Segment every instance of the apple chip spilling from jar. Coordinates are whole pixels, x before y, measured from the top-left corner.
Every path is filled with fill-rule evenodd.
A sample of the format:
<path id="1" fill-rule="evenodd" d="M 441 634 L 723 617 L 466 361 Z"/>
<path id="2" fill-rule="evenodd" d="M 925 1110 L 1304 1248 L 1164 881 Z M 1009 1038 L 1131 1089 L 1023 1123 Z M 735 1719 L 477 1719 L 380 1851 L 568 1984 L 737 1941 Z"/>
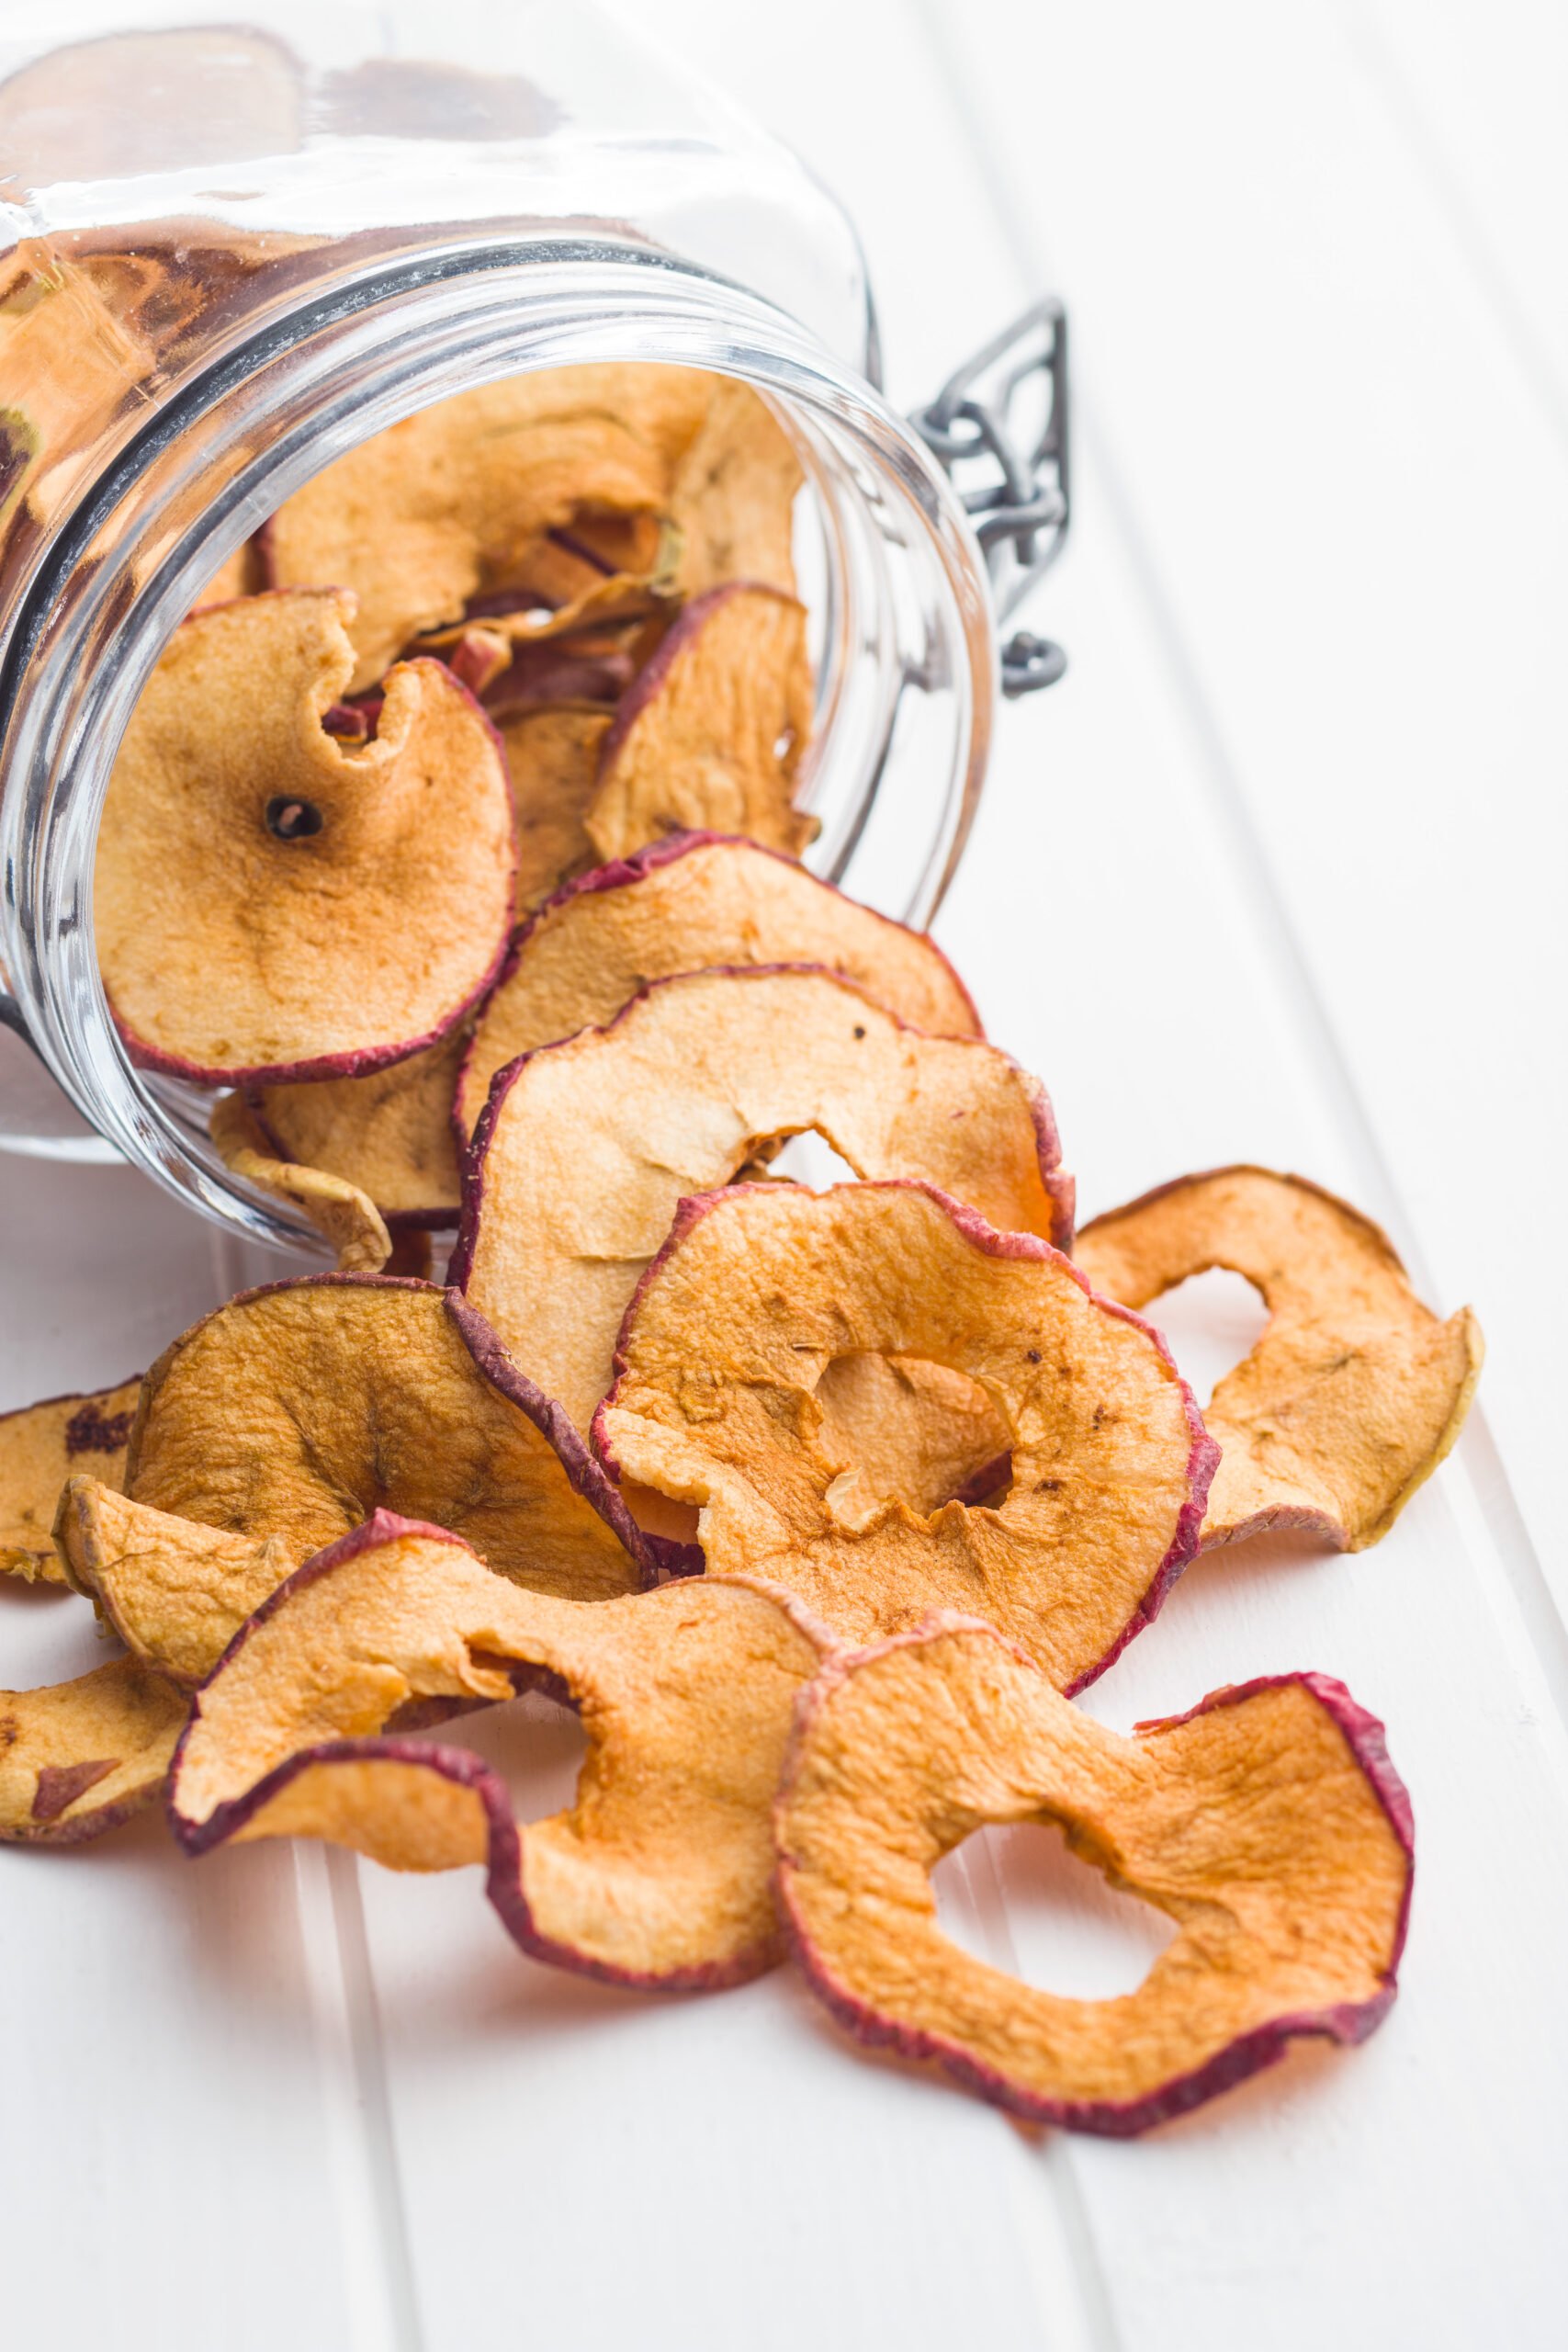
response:
<path id="1" fill-rule="evenodd" d="M 919 1178 L 968 1203 L 1000 1228 L 1071 1241 L 1071 1194 L 1045 1090 L 999 1050 L 974 1038 L 931 1038 L 904 1025 L 849 979 L 807 967 L 690 973 L 650 984 L 609 1023 L 524 1056 L 497 1078 L 475 1141 L 465 1222 L 451 1275 L 496 1331 L 513 1359 L 585 1430 L 612 1378 L 616 1333 L 641 1275 L 668 1236 L 682 1198 L 724 1185 L 764 1147 L 806 1129 L 821 1133 L 861 1176 Z"/>
<path id="2" fill-rule="evenodd" d="M 750 1185 L 684 1203 L 671 1238 L 641 1283 L 620 1333 L 617 1382 L 594 1418 L 595 1444 L 611 1467 L 673 1499 L 696 1504 L 708 1576 L 748 1575 L 785 1585 L 839 1634 L 861 1640 L 908 1627 L 938 1606 L 985 1613 L 1069 1692 L 1089 1684 L 1155 1615 L 1194 1550 L 1216 1451 L 1162 1342 L 1140 1318 L 1097 1297 L 1064 1255 L 1032 1235 L 997 1232 L 977 1213 L 923 1185 L 862 1183 L 818 1194 L 795 1186 Z M 866 1503 L 855 1468 L 830 1451 L 814 1387 L 836 1358 L 868 1353 L 932 1362 L 979 1384 L 1011 1436 L 1011 1487 L 996 1508 L 973 1509 L 953 1498 L 923 1517 L 897 1497 Z"/>
<path id="3" fill-rule="evenodd" d="M 120 1484 L 141 1384 L 140 1377 L 97 1393 L 62 1396 L 0 1415 L 0 1573 L 36 1582 L 59 1584 L 63 1578 L 50 1533 L 58 1497 L 71 1474 L 86 1471 L 109 1485 Z"/>
<path id="4" fill-rule="evenodd" d="M 133 1058 L 179 1076 L 223 1085 L 348 1074 L 396 1060 L 446 1034 L 492 978 L 504 951 L 513 899 L 513 834 L 508 775 L 491 727 L 444 664 L 414 662 L 390 675 L 375 741 L 346 750 L 320 723 L 348 675 L 350 600 L 339 591 L 253 597 L 202 612 L 177 630 L 136 709 L 114 767 L 98 841 L 95 887 L 98 958 L 110 1004 Z"/>
<path id="5" fill-rule="evenodd" d="M 34 1690 L 0 1692 L 0 1842 L 68 1847 L 102 1836 L 154 1802 L 164 1785 L 189 1700 L 162 1676 L 122 1656 L 70 1681 Z"/>
<path id="6" fill-rule="evenodd" d="M 1219 1266 L 1246 1277 L 1261 1294 L 1271 1318 L 1254 1349 L 1217 1385 L 1204 1419 L 1222 1451 L 1201 1535 L 1205 1549 L 1276 1527 L 1311 1530 L 1344 1551 L 1376 1543 L 1456 1441 L 1480 1374 L 1483 1348 L 1478 1321 L 1467 1307 L 1443 1323 L 1418 1300 L 1386 1235 L 1347 1204 L 1303 1179 L 1243 1165 L 1179 1179 L 1093 1221 L 1078 1237 L 1076 1257 L 1097 1288 L 1142 1310 L 1189 1277 Z"/>
<path id="7" fill-rule="evenodd" d="M 198 1692 L 169 1786 L 175 1832 L 192 1853 L 233 1839 L 313 1834 L 399 1869 L 438 1870 L 483 1861 L 490 1900 L 525 1952 L 610 1982 L 648 1988 L 694 1989 L 740 1983 L 779 1958 L 771 1815 L 797 1695 L 818 1668 L 819 1646 L 777 1598 L 737 1585 L 675 1585 L 628 1599 L 585 1604 L 524 1591 L 501 1580 L 448 1532 L 383 1513 L 304 1566 L 258 1612 Z M 580 1711 L 590 1745 L 573 1807 L 551 1819 L 520 1826 L 502 1785 L 473 1755 L 383 1733 L 408 1708 L 434 1702 L 471 1707 L 541 1685 Z"/>
<path id="8" fill-rule="evenodd" d="M 810 1986 L 857 2040 L 940 2064 L 966 2086 L 1025 2120 L 1125 2137 L 1181 2113 L 1278 2059 L 1299 2035 L 1356 2043 L 1375 2029 L 1393 1999 L 1413 1874 L 1410 1802 L 1386 1755 L 1382 1726 L 1329 1678 L 1294 1674 L 1214 1692 L 1190 1713 L 1122 1737 L 1080 1713 L 991 1627 L 951 1616 L 826 1668 L 804 1701 L 777 1812 L 781 1893 L 795 1949 Z M 1034 1988 L 966 1954 L 941 1932 L 930 1875 L 940 1858 L 985 1824 L 1059 1824 L 1074 1851 L 1175 1920 L 1179 1931 L 1134 1993 L 1114 2000 L 1068 2000 Z"/>
<path id="9" fill-rule="evenodd" d="M 982 1032 L 975 1006 L 952 966 L 928 935 L 877 914 L 782 856 L 746 841 L 694 834 L 671 838 L 568 884 L 526 924 L 480 1017 L 459 1077 L 454 1116 L 461 1132 L 472 1135 L 496 1073 L 523 1054 L 590 1027 L 604 1027 L 649 982 L 702 969 L 789 964 L 818 966 L 848 977 L 908 1025 L 939 1036 L 978 1036 Z"/>
<path id="10" fill-rule="evenodd" d="M 637 1589 L 652 1572 L 645 1544 L 624 1503 L 558 1407 L 507 1366 L 504 1389 L 494 1377 L 501 1350 L 483 1321 L 457 1297 L 422 1282 L 330 1274 L 288 1282 L 240 1295 L 176 1340 L 147 1374 L 129 1448 L 124 1487 L 132 1501 L 257 1543 L 275 1537 L 290 1568 L 384 1507 L 449 1527 L 500 1573 L 545 1590 L 589 1600 Z"/>

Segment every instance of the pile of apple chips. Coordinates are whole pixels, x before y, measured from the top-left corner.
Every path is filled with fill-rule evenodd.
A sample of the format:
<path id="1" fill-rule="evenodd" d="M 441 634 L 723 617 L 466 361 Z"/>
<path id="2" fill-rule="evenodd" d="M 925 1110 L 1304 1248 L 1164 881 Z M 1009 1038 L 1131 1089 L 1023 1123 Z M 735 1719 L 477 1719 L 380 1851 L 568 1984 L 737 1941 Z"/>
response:
<path id="1" fill-rule="evenodd" d="M 243 1293 L 177 1339 L 142 1379 L 0 1419 L 0 1568 L 85 1595 L 117 1645 L 75 1682 L 0 1696 L 0 1838 L 66 1846 L 160 1800 L 184 1849 L 310 1834 L 406 1871 L 479 1864 L 502 1926 L 534 1958 L 648 1991 L 721 1987 L 793 1958 L 850 2034 L 929 2062 L 1021 2117 L 1125 2135 L 1179 2113 L 1280 2056 L 1293 2036 L 1363 2039 L 1392 2003 L 1412 1883 L 1412 1813 L 1377 1724 L 1338 1682 L 1305 1671 L 1218 1691 L 1123 1738 L 1072 1702 L 1156 1617 L 1197 1551 L 1288 1526 L 1349 1550 L 1375 1542 L 1455 1439 L 1481 1363 L 1474 1317 L 1430 1314 L 1376 1226 L 1305 1180 L 1244 1166 L 1181 1178 L 1079 1231 L 1046 1090 L 993 1043 L 941 951 L 805 871 L 812 821 L 795 807 L 814 686 L 791 549 L 800 468 L 779 421 L 743 386 L 674 368 L 605 367 L 540 374 L 459 397 L 365 444 L 291 499 L 170 643 L 120 749 L 97 849 L 97 933 L 105 990 L 134 1060 L 219 1089 L 211 1132 L 235 1175 L 297 1205 L 332 1242 L 338 1269 Z M 1134 1996 L 1059 1999 L 968 1957 L 938 1927 L 931 1869 L 976 1828 L 1042 1821 L 1178 1928 Z M 570 1809 L 525 1825 L 457 1719 L 532 1690 L 579 1711 L 589 1748 Z M 1270 1319 L 1202 1412 L 1143 1309 L 1216 1265 L 1255 1284 Z M 858 1179 L 818 1193 L 773 1169 L 781 1144 L 807 1130 L 827 1137 Z M 457 1231 L 445 1285 L 429 1281 L 434 1235 Z"/>

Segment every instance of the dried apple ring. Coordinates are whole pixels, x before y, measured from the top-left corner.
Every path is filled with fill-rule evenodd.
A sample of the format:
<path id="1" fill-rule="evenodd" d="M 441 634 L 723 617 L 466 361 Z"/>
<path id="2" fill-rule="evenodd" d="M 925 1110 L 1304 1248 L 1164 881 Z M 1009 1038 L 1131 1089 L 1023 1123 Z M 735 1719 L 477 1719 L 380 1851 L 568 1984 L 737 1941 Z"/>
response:
<path id="1" fill-rule="evenodd" d="M 769 1819 L 797 1696 L 819 1664 L 820 1648 L 779 1599 L 741 1586 L 680 1585 L 590 1606 L 523 1591 L 499 1580 L 449 1532 L 383 1513 L 304 1566 L 256 1612 L 197 1695 L 170 1782 L 170 1815 L 177 1838 L 194 1854 L 231 1839 L 314 1834 L 398 1869 L 433 1870 L 487 1861 L 489 1896 L 513 1939 L 532 1956 L 611 1982 L 655 1990 L 732 1984 L 766 1970 L 780 1955 Z M 573 1807 L 547 1821 L 518 1825 L 500 1779 L 471 1754 L 378 1734 L 412 1705 L 484 1703 L 539 1684 L 580 1709 L 590 1744 Z"/>
<path id="2" fill-rule="evenodd" d="M 255 1089 L 248 1097 L 264 1134 L 281 1160 L 331 1172 L 355 1186 L 375 1204 L 389 1230 L 448 1227 L 456 1224 L 462 1201 L 451 1107 L 458 1072 L 468 1051 L 472 1028 L 463 1023 L 439 1044 L 367 1076 Z"/>
<path id="3" fill-rule="evenodd" d="M 441 662 L 410 662 L 390 673 L 376 740 L 353 749 L 325 732 L 321 721 L 345 684 L 352 652 L 344 625 L 353 601 L 336 590 L 270 594 L 205 610 L 178 628 L 141 696 L 115 763 L 97 845 L 95 892 L 97 947 L 106 989 L 133 1059 L 186 1078 L 224 1085 L 350 1075 L 397 1060 L 446 1034 L 493 978 L 503 954 L 511 913 L 514 851 L 510 788 L 498 740 L 482 712 Z"/>
<path id="4" fill-rule="evenodd" d="M 1206 1549 L 1275 1527 L 1319 1532 L 1337 1549 L 1357 1551 L 1377 1542 L 1453 1444 L 1468 1410 L 1483 1357 L 1480 1327 L 1469 1307 L 1442 1323 L 1416 1298 L 1393 1246 L 1379 1227 L 1336 1196 L 1302 1178 L 1239 1165 L 1179 1179 L 1095 1220 L 1079 1235 L 1075 1256 L 1095 1285 L 1136 1309 L 1145 1307 L 1187 1277 L 1218 1266 L 1243 1275 L 1261 1293 L 1271 1317 L 1257 1345 L 1216 1386 L 1204 1420 L 1222 1449 L 1201 1542 Z"/>
<path id="5" fill-rule="evenodd" d="M 600 753 L 613 719 L 607 711 L 592 704 L 544 705 L 502 722 L 502 735 L 513 780 L 518 837 L 515 911 L 521 921 L 557 888 L 564 878 L 594 864 L 594 854 L 584 827 L 584 816 L 594 790 Z"/>
<path id="6" fill-rule="evenodd" d="M 255 1540 L 153 1510 L 85 1475 L 66 1481 L 53 1524 L 56 1543 L 69 1584 L 87 1598 L 137 1661 L 180 1685 L 192 1688 L 210 1672 L 240 1625 L 298 1565 L 277 1535 Z"/>
<path id="7" fill-rule="evenodd" d="M 626 1507 L 560 1410 L 513 1372 L 503 1395 L 487 1371 L 499 1345 L 481 1319 L 457 1296 L 423 1283 L 384 1277 L 327 1274 L 281 1283 L 238 1296 L 177 1339 L 148 1373 L 130 1444 L 124 1487 L 133 1501 L 256 1542 L 277 1537 L 291 1567 L 387 1505 L 452 1527 L 500 1574 L 541 1589 L 587 1600 L 633 1589 L 654 1572 L 649 1553 Z"/>
<path id="8" fill-rule="evenodd" d="M 741 835 L 795 856 L 815 838 L 818 821 L 795 808 L 793 796 L 813 716 L 813 681 L 802 605 L 774 588 L 730 582 L 689 602 L 623 697 L 603 749 L 596 789 L 583 823 L 600 859 L 622 858 L 665 834 L 698 828 Z"/>
<path id="9" fill-rule="evenodd" d="M 164 1782 L 189 1705 L 186 1696 L 132 1657 L 118 1657 L 69 1682 L 29 1690 L 0 1692 L 0 1842 L 72 1845 L 103 1835 L 151 1803 Z"/>
<path id="10" fill-rule="evenodd" d="M 694 596 L 723 582 L 739 580 L 767 583 L 793 595 L 796 587 L 793 539 L 794 505 L 804 477 L 795 447 L 766 403 L 748 386 L 735 379 L 715 379 L 705 422 L 681 462 L 671 496 L 671 516 L 681 539 L 676 578 L 683 594 Z"/>
<path id="11" fill-rule="evenodd" d="M 13 1574 L 30 1581 L 58 1584 L 66 1581 L 49 1532 L 62 1486 L 73 1471 L 89 1470 L 111 1487 L 122 1482 L 126 1451 L 141 1386 L 140 1376 L 100 1393 L 67 1395 L 0 1414 L 0 1574 Z"/>
<path id="12" fill-rule="evenodd" d="M 700 1538 L 710 1577 L 743 1574 L 784 1585 L 834 1630 L 861 1640 L 908 1627 L 935 1607 L 961 1607 L 991 1619 L 1069 1692 L 1092 1681 L 1155 1614 L 1195 1546 L 1216 1451 L 1158 1335 L 1128 1311 L 1096 1296 L 1066 1257 L 1034 1236 L 996 1232 L 974 1211 L 923 1185 L 863 1183 L 823 1193 L 763 1183 L 688 1201 L 626 1313 L 616 1360 L 618 1379 L 593 1420 L 594 1444 L 612 1471 L 700 1509 Z M 949 1501 L 924 1518 L 897 1498 L 867 1501 L 855 1470 L 829 1449 L 815 1386 L 835 1359 L 863 1352 L 921 1359 L 963 1374 L 984 1389 L 1011 1438 L 1011 1489 L 996 1509 Z"/>
<path id="13" fill-rule="evenodd" d="M 781 1895 L 795 1950 L 812 1989 L 857 2040 L 939 2064 L 967 2087 L 1024 2120 L 1128 2137 L 1184 2112 L 1279 2059 L 1296 2036 L 1360 2042 L 1393 2002 L 1413 1875 L 1414 1833 L 1408 1797 L 1384 1750 L 1382 1726 L 1334 1679 L 1308 1673 L 1214 1691 L 1190 1713 L 1121 1736 L 1076 1710 L 993 1628 L 950 1616 L 825 1668 L 804 1700 L 776 1815 Z M 1071 2000 L 1035 1989 L 962 1951 L 939 1930 L 929 1873 L 941 1857 L 983 1824 L 1059 1823 L 1076 1852 L 1178 1922 L 1179 1931 L 1135 1993 L 1111 2001 Z"/>
<path id="14" fill-rule="evenodd" d="M 727 1184 L 765 1141 L 816 1128 L 862 1176 L 919 1178 L 976 1206 L 991 1224 L 1071 1243 L 1071 1193 L 1045 1089 L 1000 1051 L 975 1038 L 931 1038 L 906 1026 L 847 978 L 818 969 L 759 968 L 689 973 L 652 983 L 609 1023 L 528 1054 L 498 1077 L 474 1141 L 468 1201 L 450 1276 L 496 1330 L 514 1362 L 584 1430 L 611 1381 L 616 1334 L 637 1282 L 668 1234 L 682 1197 Z"/>
<path id="15" fill-rule="evenodd" d="M 712 379 L 698 371 L 658 365 L 627 364 L 542 369 L 471 390 L 432 406 L 369 439 L 330 465 L 286 502 L 267 526 L 268 555 L 276 585 L 342 583 L 356 595 L 355 689 L 371 684 L 416 635 L 458 618 L 475 597 L 525 578 L 534 543 L 551 527 L 570 525 L 583 506 L 627 515 L 664 511 L 682 457 L 696 437 L 708 410 Z"/>
<path id="16" fill-rule="evenodd" d="M 479 1022 L 458 1085 L 455 1115 L 463 1135 L 472 1134 L 495 1072 L 523 1053 L 607 1022 L 649 981 L 706 967 L 788 963 L 819 965 L 857 981 L 900 1019 L 936 1036 L 978 1036 L 983 1032 L 975 1006 L 946 957 L 928 936 L 875 913 L 774 853 L 745 841 L 696 834 L 662 842 L 568 883 L 526 925 Z"/>
<path id="17" fill-rule="evenodd" d="M 268 1139 L 245 1098 L 232 1093 L 219 1097 L 209 1114 L 209 1133 L 227 1168 L 240 1179 L 299 1209 L 334 1250 L 339 1272 L 378 1272 L 386 1265 L 392 1250 L 391 1237 L 378 1209 L 366 1193 L 349 1181 L 322 1169 L 281 1160 L 267 1149 Z"/>

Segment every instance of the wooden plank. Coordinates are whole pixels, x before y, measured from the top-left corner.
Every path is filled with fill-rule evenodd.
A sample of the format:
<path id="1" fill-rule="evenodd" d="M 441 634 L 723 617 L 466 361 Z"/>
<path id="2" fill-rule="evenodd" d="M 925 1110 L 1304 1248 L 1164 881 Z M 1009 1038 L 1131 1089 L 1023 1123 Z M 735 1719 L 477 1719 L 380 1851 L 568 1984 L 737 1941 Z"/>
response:
<path id="1" fill-rule="evenodd" d="M 309 1892 L 321 1858 L 279 1847 L 193 1867 L 179 1859 L 156 1814 L 101 1844 L 66 1853 L 0 1848 L 0 2178 L 8 2338 L 17 2342 L 155 2352 L 196 2312 L 204 2336 L 243 2352 L 276 2352 L 310 2312 L 313 2329 L 360 2352 L 390 2352 L 380 2241 L 369 2190 L 332 1924 L 296 1899 L 300 1874 Z M 0 1159 L 0 1405 L 107 1382 L 138 1368 L 240 1277 L 236 1264 L 216 1265 L 211 1235 L 151 1183 L 129 1171 Z M 0 1681 L 20 1689 L 86 1670 L 108 1655 L 80 1598 L 0 1583 Z"/>
<path id="2" fill-rule="evenodd" d="M 1568 448 L 1568 275 L 1562 265 L 1562 223 L 1568 215 L 1568 151 L 1562 134 L 1568 117 L 1568 15 L 1550 0 L 1489 0 L 1483 10 L 1472 0 L 1341 0 L 1347 39 L 1447 220 L 1453 243 L 1564 447 Z"/>

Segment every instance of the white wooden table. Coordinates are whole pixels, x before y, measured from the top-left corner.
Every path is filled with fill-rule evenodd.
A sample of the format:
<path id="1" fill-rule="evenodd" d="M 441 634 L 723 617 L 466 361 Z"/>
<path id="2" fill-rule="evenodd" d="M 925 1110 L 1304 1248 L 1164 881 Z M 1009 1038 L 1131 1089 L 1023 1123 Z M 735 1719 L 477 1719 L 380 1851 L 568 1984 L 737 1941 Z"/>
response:
<path id="1" fill-rule="evenodd" d="M 1363 2052 L 1307 2052 L 1144 2143 L 1025 2134 L 959 2093 L 850 2053 L 787 1972 L 722 1997 L 656 2004 L 600 1990 L 521 1961 L 465 1876 L 407 1882 L 313 1847 L 251 1849 L 186 1865 L 152 1820 L 78 1855 L 0 1854 L 0 2309 L 17 2346 L 381 2352 L 987 2346 L 987 2352 L 1546 2350 L 1568 2341 L 1559 2250 L 1568 2170 L 1567 1561 L 1553 1507 L 1562 1462 L 1564 697 L 1568 607 L 1568 19 L 1540 0 L 1186 0 L 642 1 L 637 15 L 797 143 L 846 198 L 868 242 L 896 397 L 912 402 L 985 332 L 1048 284 L 1074 311 L 1080 454 L 1075 540 L 1036 616 L 1071 649 L 1069 682 L 1005 716 L 985 812 L 940 927 L 998 1038 L 1048 1078 L 1089 1212 L 1182 1169 L 1253 1157 L 1325 1179 L 1389 1222 L 1434 1305 L 1477 1304 L 1492 1345 L 1481 1403 L 1457 1454 L 1375 1553 L 1340 1560 L 1281 1540 L 1203 1561 L 1089 1702 L 1120 1726 L 1254 1673 L 1305 1665 L 1338 1674 L 1385 1720 L 1417 1813 L 1420 1869 L 1401 2001 Z M 209 1236 L 133 1174 L 0 1161 L 5 1403 L 123 1374 L 259 1263 Z M 1122 1990 L 1155 1949 L 1145 1922 L 1034 1833 L 976 1841 L 946 1867 L 945 1915 L 962 1940 L 1066 1992 Z M 560 1800 L 579 1749 L 575 1727 L 528 1708 L 471 1729 L 535 1812 Z M 94 1661 L 76 1603 L 0 1594 L 4 1680 L 46 1680 Z"/>

